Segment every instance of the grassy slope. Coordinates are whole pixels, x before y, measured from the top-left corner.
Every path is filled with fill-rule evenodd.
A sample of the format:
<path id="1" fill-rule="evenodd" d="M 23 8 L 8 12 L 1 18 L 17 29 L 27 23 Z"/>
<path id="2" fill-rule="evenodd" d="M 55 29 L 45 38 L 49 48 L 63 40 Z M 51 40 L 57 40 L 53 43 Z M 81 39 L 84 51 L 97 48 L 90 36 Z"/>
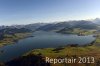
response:
<path id="1" fill-rule="evenodd" d="M 96 62 L 100 60 L 99 57 L 100 59 L 100 34 L 99 37 L 97 37 L 95 44 L 93 46 L 79 47 L 64 47 L 61 49 L 56 50 L 58 49 L 56 48 L 49 48 L 39 49 L 35 49 L 31 51 L 24 55 L 24 56 L 33 55 L 31 54 L 36 55 L 37 55 L 41 53 L 44 57 L 48 57 L 52 58 L 63 57 L 63 58 L 67 56 L 70 57 L 74 57 L 74 56 L 78 57 L 81 56 L 82 57 L 91 56 L 95 57 L 95 62 L 96 60 L 95 64 L 67 64 L 67 66 L 96 66 L 97 63 Z M 15 34 L 17 35 L 16 39 L 20 39 L 26 36 L 26 33 L 25 35 L 23 34 Z M 66 64 L 51 64 L 51 66 L 66 66 Z M 92 31 L 91 31 L 87 32 L 85 33 L 88 34 L 92 33 Z M 76 29 L 75 32 L 78 32 Z M 14 38 L 15 40 L 15 37 Z"/>
<path id="2" fill-rule="evenodd" d="M 89 57 L 87 56 L 91 57 L 91 56 L 95 58 L 95 63 L 93 64 L 67 64 L 67 66 L 96 66 L 96 64 L 100 64 L 100 58 L 99 60 L 100 56 L 100 34 L 97 35 L 99 35 L 96 40 L 94 44 L 95 45 L 83 47 L 63 47 L 63 49 L 57 50 L 54 49 L 56 48 L 51 48 L 37 49 L 31 51 L 24 56 L 26 56 L 31 54 L 35 55 L 34 54 L 36 55 L 41 53 L 43 56 L 52 58 L 63 57 L 67 57 L 65 56 L 71 57 L 76 56 L 77 57 L 81 56 L 79 57 Z M 51 66 L 66 66 L 66 64 L 51 64 Z M 93 32 L 91 32 L 86 32 L 86 34 L 89 34 Z M 53 51 L 54 50 L 56 51 Z"/>
<path id="3" fill-rule="evenodd" d="M 87 57 L 85 56 L 89 57 L 87 56 L 92 57 L 90 56 L 95 57 L 95 61 L 99 61 L 98 60 L 100 57 L 100 47 L 92 46 L 88 46 L 86 47 L 63 47 L 65 48 L 60 50 L 54 51 L 52 51 L 56 48 L 52 48 L 38 49 L 32 50 L 31 52 L 27 53 L 27 55 L 32 54 L 34 55 L 35 53 L 36 55 L 41 53 L 43 56 L 52 58 L 63 57 L 63 58 L 67 56 L 70 57 L 76 56 L 77 57 Z M 64 66 L 64 64 L 51 64 L 51 66 Z M 84 64 L 81 65 L 86 66 Z M 70 63 L 69 65 L 71 65 Z"/>
<path id="4" fill-rule="evenodd" d="M 8 35 L 6 34 L 4 39 L 2 40 L 0 40 L 0 47 L 14 43 L 15 43 L 15 39 L 16 41 L 22 39 L 31 35 L 31 33 L 17 33 L 14 35 Z"/>
<path id="5" fill-rule="evenodd" d="M 73 34 L 77 34 L 82 33 L 86 35 L 93 34 L 93 32 L 97 31 L 95 30 L 88 30 L 77 28 L 75 28 L 71 30 L 60 31 L 59 33 L 61 33 L 68 34 L 66 33 Z"/>

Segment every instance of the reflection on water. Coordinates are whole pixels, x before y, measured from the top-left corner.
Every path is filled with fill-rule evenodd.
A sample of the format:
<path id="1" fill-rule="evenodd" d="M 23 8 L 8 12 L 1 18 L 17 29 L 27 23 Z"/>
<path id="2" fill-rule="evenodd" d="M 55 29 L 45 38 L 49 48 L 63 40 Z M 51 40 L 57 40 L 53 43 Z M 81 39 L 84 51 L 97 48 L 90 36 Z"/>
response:
<path id="1" fill-rule="evenodd" d="M 31 37 L 21 40 L 14 44 L 10 45 L 0 48 L 0 50 L 4 50 L 4 52 L 0 54 L 0 61 L 7 61 L 13 58 L 15 58 L 22 55 L 23 54 L 33 49 L 40 48 L 56 47 L 61 46 L 66 46 L 68 44 L 77 44 L 81 45 L 88 44 L 95 40 L 95 39 L 92 35 L 84 36 L 70 35 L 60 34 L 52 32 L 36 31 L 38 32 L 33 33 L 33 36 L 35 37 Z"/>

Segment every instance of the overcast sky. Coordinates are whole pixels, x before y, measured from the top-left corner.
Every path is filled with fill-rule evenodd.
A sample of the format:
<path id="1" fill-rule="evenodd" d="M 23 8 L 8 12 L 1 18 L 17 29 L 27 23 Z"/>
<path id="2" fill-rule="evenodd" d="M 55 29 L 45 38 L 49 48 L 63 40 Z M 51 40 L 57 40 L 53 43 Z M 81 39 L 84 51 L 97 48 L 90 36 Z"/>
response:
<path id="1" fill-rule="evenodd" d="M 100 0 L 0 0 L 0 25 L 4 25 L 19 24 L 26 24 L 40 22 L 50 22 L 61 21 L 74 20 L 89 19 L 98 18 L 96 17 L 100 18 Z"/>

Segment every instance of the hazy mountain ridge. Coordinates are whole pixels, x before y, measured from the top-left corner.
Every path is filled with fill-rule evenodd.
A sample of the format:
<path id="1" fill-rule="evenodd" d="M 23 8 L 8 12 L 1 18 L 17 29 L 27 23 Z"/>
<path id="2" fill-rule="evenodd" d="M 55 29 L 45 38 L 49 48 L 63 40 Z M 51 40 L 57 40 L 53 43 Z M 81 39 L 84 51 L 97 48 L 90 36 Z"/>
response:
<path id="1" fill-rule="evenodd" d="M 48 24 L 43 26 L 39 28 L 38 29 L 38 30 L 51 31 L 56 30 L 60 30 L 66 28 L 75 28 L 88 29 L 98 29 L 98 24 L 96 24 L 90 21 L 80 20 L 81 21 L 76 21 L 62 22 L 54 24 Z"/>
<path id="2" fill-rule="evenodd" d="M 92 22 L 100 25 L 100 18 L 97 18 L 92 21 Z"/>
<path id="3" fill-rule="evenodd" d="M 24 26 L 24 28 L 29 29 L 33 31 L 37 29 L 42 26 L 46 25 L 46 23 L 36 23 L 32 24 L 29 24 Z"/>
<path id="4" fill-rule="evenodd" d="M 25 25 L 19 25 L 5 26 L 0 26 L 0 29 L 11 28 L 16 28 L 21 29 L 19 28 L 24 28 L 34 31 L 38 30 L 49 31 L 60 30 L 66 28 L 75 28 L 88 29 L 98 29 L 99 24 L 95 23 L 97 22 L 86 20 L 81 20 L 77 21 L 67 21 L 56 23 L 37 23 Z"/>

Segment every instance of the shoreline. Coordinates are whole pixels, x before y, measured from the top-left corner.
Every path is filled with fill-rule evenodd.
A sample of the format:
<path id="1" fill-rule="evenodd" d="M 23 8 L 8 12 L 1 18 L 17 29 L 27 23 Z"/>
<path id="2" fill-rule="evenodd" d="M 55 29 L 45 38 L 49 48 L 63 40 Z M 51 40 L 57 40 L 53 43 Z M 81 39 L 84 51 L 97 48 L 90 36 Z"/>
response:
<path id="1" fill-rule="evenodd" d="M 19 40 L 31 37 L 35 37 L 31 35 L 33 34 L 31 33 L 16 33 L 19 34 L 19 35 L 18 37 L 17 34 L 15 38 L 11 38 L 10 37 L 11 41 L 5 41 L 6 38 L 5 38 L 2 40 L 0 40 L 0 48 L 11 44 L 17 43 Z M 24 36 L 19 36 L 22 35 Z"/>

